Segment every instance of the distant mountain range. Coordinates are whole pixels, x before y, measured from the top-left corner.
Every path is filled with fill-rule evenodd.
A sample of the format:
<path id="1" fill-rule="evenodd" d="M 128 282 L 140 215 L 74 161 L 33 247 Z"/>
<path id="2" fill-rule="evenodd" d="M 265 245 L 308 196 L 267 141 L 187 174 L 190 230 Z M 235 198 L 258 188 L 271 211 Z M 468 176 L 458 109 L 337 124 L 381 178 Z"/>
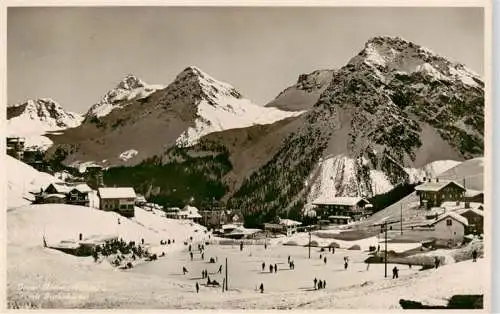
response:
<path id="1" fill-rule="evenodd" d="M 65 111 L 61 105 L 51 99 L 44 98 L 33 100 L 29 100 L 23 103 L 12 105 L 7 107 L 7 136 L 21 136 L 26 138 L 26 143 L 27 147 L 36 148 L 44 150 L 51 146 L 52 142 L 48 138 L 42 135 L 48 132 L 61 131 L 79 126 L 84 118 L 80 114 Z"/>
<path id="2" fill-rule="evenodd" d="M 281 92 L 274 100 L 264 106 L 255 105 L 229 84 L 218 81 L 194 66 L 186 68 L 168 85 L 149 85 L 131 74 L 124 78 L 84 115 L 83 121 L 77 119 L 60 135 L 46 135 L 54 144 L 47 152 L 47 158 L 62 153 L 67 166 L 91 161 L 111 168 L 105 178 L 108 184 L 129 184 L 163 202 L 181 202 L 192 197 L 199 201 L 221 200 L 248 213 L 264 216 L 295 214 L 316 199 L 337 196 L 358 196 L 369 197 L 389 191 L 397 185 L 414 182 L 456 166 L 459 162 L 484 155 L 484 84 L 481 78 L 463 65 L 444 58 L 423 47 L 400 38 L 379 36 L 368 40 L 363 49 L 344 66 L 338 69 L 319 70 L 299 76 L 297 83 Z M 153 168 L 164 174 L 156 178 Z"/>

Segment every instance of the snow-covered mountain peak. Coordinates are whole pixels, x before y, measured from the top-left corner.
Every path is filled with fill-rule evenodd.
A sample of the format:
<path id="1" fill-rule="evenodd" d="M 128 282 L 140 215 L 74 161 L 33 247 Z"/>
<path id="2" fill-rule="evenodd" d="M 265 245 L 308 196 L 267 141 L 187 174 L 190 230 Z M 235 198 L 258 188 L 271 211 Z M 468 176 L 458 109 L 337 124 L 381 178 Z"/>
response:
<path id="1" fill-rule="evenodd" d="M 34 120 L 42 122 L 47 126 L 43 131 L 62 129 L 78 126 L 81 122 L 82 118 L 79 114 L 65 111 L 61 105 L 55 101 L 49 98 L 40 98 L 38 99 L 30 99 L 23 103 L 16 104 L 8 107 L 7 110 L 7 116 L 8 120 L 16 121 L 19 120 Z M 24 127 L 29 128 L 26 124 Z"/>
<path id="2" fill-rule="evenodd" d="M 386 79 L 390 79 L 389 73 L 396 74 L 401 73 L 406 75 L 418 72 L 434 80 L 450 81 L 460 81 L 464 84 L 469 86 L 482 88 L 484 85 L 479 75 L 467 68 L 462 64 L 438 55 L 429 49 L 418 45 L 412 42 L 398 37 L 378 36 L 370 39 L 365 43 L 364 48 L 361 52 L 349 61 L 348 66 L 358 68 L 364 66 L 370 67 L 380 77 Z"/>
<path id="3" fill-rule="evenodd" d="M 146 83 L 136 76 L 132 74 L 127 74 L 118 84 L 116 88 L 118 89 L 127 90 L 132 90 L 138 88 L 146 87 L 147 85 Z"/>
<path id="4" fill-rule="evenodd" d="M 86 118 L 90 118 L 95 117 L 100 118 L 107 115 L 115 109 L 120 108 L 127 104 L 128 101 L 145 98 L 156 91 L 166 88 L 162 85 L 152 85 L 148 84 L 133 74 L 127 74 L 116 86 L 116 87 L 108 91 L 100 101 L 92 106 L 86 114 Z"/>
<path id="5" fill-rule="evenodd" d="M 194 93 L 200 93 L 203 98 L 209 98 L 213 101 L 225 96 L 233 97 L 239 99 L 244 98 L 232 85 L 218 80 L 206 73 L 196 66 L 190 66 L 183 70 L 176 78 L 173 84 L 179 85 L 179 88 L 189 90 Z"/>
<path id="6" fill-rule="evenodd" d="M 187 99 L 195 99 L 193 104 L 196 108 L 196 118 L 194 122 L 194 126 L 187 129 L 176 141 L 177 145 L 182 146 L 189 146 L 197 143 L 201 137 L 210 133 L 231 129 L 247 127 L 259 124 L 269 124 L 290 117 L 300 115 L 303 111 L 288 112 L 277 109 L 260 106 L 243 97 L 242 94 L 229 84 L 215 79 L 195 66 L 192 66 L 185 69 L 178 75 L 173 83 L 169 85 L 168 89 L 173 89 L 177 91 L 184 91 L 180 94 Z"/>
<path id="7" fill-rule="evenodd" d="M 7 107 L 7 135 L 25 137 L 26 143 L 26 147 L 36 147 L 41 149 L 45 149 L 53 143 L 43 135 L 50 131 L 57 131 L 69 128 L 75 128 L 81 124 L 83 117 L 79 114 L 65 111 L 61 105 L 52 99 L 48 98 L 41 98 L 37 99 L 30 99 L 25 102 L 13 105 Z"/>

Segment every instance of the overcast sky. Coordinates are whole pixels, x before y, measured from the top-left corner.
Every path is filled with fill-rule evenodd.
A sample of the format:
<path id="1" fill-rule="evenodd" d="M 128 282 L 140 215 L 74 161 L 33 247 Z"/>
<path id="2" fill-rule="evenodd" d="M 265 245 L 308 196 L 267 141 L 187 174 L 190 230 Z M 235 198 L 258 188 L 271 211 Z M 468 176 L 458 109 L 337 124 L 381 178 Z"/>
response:
<path id="1" fill-rule="evenodd" d="M 299 75 L 320 69 L 341 67 L 360 51 L 369 38 L 378 35 L 399 36 L 428 48 L 437 53 L 463 63 L 478 74 L 483 75 L 483 10 L 475 8 L 240 8 L 109 7 L 79 8 L 8 8 L 7 46 L 8 102 L 12 104 L 32 98 L 50 97 L 57 101 L 69 111 L 84 112 L 129 73 L 135 74 L 150 84 L 169 84 L 179 72 L 189 65 L 195 65 L 215 78 L 230 83 L 248 98 L 259 104 L 265 104 L 275 97 L 285 88 L 295 83 Z"/>

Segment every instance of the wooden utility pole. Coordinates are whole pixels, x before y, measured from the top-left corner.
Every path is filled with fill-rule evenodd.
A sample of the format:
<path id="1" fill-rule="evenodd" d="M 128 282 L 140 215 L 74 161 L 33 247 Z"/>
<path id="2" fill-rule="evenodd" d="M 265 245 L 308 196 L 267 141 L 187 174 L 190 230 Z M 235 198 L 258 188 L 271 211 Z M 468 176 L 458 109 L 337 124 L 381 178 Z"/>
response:
<path id="1" fill-rule="evenodd" d="M 225 284 L 226 288 L 226 291 L 228 291 L 228 267 L 227 256 L 225 261 L 226 263 L 225 270 L 225 274 L 226 282 L 225 280 L 226 286 Z"/>
<path id="2" fill-rule="evenodd" d="M 400 221 L 395 221 L 387 222 L 389 221 L 386 221 L 372 225 L 375 226 L 380 226 L 381 228 L 381 232 L 385 233 L 384 234 L 385 249 L 384 258 L 385 277 L 387 278 L 387 266 L 388 260 L 387 262 L 388 247 L 387 249 L 388 241 L 388 224 L 395 224 L 399 222 Z"/>
<path id="3" fill-rule="evenodd" d="M 309 245 L 308 243 L 309 251 L 309 260 L 311 257 L 311 232 L 309 229 Z"/>
<path id="4" fill-rule="evenodd" d="M 400 218 L 401 222 L 400 225 L 401 231 L 401 235 L 403 235 L 403 206 L 401 205 L 403 205 L 401 202 L 400 207 Z"/>
<path id="5" fill-rule="evenodd" d="M 385 269 L 385 278 L 387 278 L 387 223 L 386 221 L 384 225 L 385 237 L 385 255 L 384 259 Z"/>

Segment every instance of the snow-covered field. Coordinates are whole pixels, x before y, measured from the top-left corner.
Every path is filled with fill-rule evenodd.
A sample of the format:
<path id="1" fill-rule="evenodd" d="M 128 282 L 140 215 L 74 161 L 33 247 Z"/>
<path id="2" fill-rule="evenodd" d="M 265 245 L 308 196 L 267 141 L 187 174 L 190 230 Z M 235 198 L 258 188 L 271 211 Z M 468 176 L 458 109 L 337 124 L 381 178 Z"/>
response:
<path id="1" fill-rule="evenodd" d="M 308 259 L 308 248 L 301 246 L 283 246 L 283 241 L 308 239 L 307 234 L 299 234 L 292 238 L 279 238 L 271 240 L 267 250 L 261 245 L 246 245 L 242 252 L 237 245 L 207 245 L 203 261 L 195 245 L 209 239 L 203 227 L 191 222 L 167 219 L 158 211 L 148 212 L 137 207 L 134 219 L 119 218 L 117 214 L 77 206 L 44 204 L 11 209 L 7 214 L 8 234 L 7 267 L 8 300 L 11 305 L 53 308 L 170 308 L 203 309 L 344 308 L 399 308 L 398 302 L 400 298 L 443 304 L 446 298 L 459 293 L 485 293 L 486 264 L 482 259 L 477 263 L 465 262 L 443 266 L 439 270 L 420 271 L 400 265 L 400 279 L 384 278 L 384 266 L 379 264 L 367 266 L 364 262 L 367 252 L 337 249 L 334 254 L 311 247 L 311 259 Z M 95 264 L 91 257 L 76 257 L 42 247 L 42 237 L 44 233 L 49 244 L 63 240 L 77 240 L 79 232 L 86 238 L 97 235 L 114 235 L 138 242 L 142 237 L 151 251 L 167 253 L 157 261 L 141 264 L 128 271 L 116 270 L 105 262 Z M 207 269 L 212 279 L 222 282 L 223 274 L 215 274 L 220 264 L 224 265 L 228 257 L 229 292 L 205 286 L 205 280 L 201 280 L 201 270 Z M 191 262 L 184 242 L 193 235 L 194 260 Z M 313 290 L 314 277 L 327 281 L 327 288 L 320 291 Z M 159 246 L 159 240 L 175 239 L 175 245 Z M 278 273 L 268 273 L 269 264 L 278 264 Z M 343 270 L 343 256 L 350 257 L 349 269 Z M 290 270 L 287 263 L 288 255 L 296 264 L 295 270 Z M 375 239 L 355 241 L 364 248 Z M 264 296 L 254 288 L 264 283 Z M 218 257 L 217 265 L 206 262 L 211 257 Z M 201 286 L 200 294 L 196 294 L 194 286 L 197 281 Z M 328 258 L 326 265 L 319 257 L 320 253 Z M 182 276 L 182 265 L 190 271 Z M 266 263 L 265 272 L 261 268 L 262 261 Z M 393 265 L 389 265 L 388 270 L 390 276 Z"/>
<path id="2" fill-rule="evenodd" d="M 184 242 L 193 236 L 193 249 L 198 243 L 212 240 L 204 227 L 189 221 L 166 219 L 162 211 L 155 210 L 149 211 L 136 207 L 134 219 L 127 219 L 116 214 L 87 207 L 58 204 L 28 205 L 24 198 L 31 189 L 36 190 L 57 179 L 34 169 L 8 156 L 7 265 L 7 292 L 9 307 L 66 308 L 143 308 L 224 309 L 298 309 L 341 308 L 378 309 L 399 308 L 398 301 L 402 298 L 442 305 L 452 294 L 468 293 L 480 294 L 487 292 L 487 263 L 483 259 L 477 263 L 465 262 L 448 264 L 437 270 L 419 272 L 415 267 L 400 266 L 400 278 L 396 280 L 385 278 L 383 265 L 373 263 L 368 270 L 365 262 L 368 247 L 380 243 L 376 237 L 355 241 L 343 241 L 319 237 L 313 234 L 311 239 L 323 246 L 336 242 L 341 247 L 334 252 L 320 252 L 318 248 L 311 248 L 311 259 L 308 258 L 308 234 L 300 233 L 293 236 L 270 239 L 268 248 L 264 249 L 262 245 L 246 245 L 242 253 L 237 245 L 207 245 L 203 261 L 198 251 L 191 262 Z M 148 250 L 153 253 L 167 253 L 156 261 L 136 264 L 135 268 L 125 271 L 114 268 L 105 260 L 95 263 L 91 257 L 77 257 L 42 247 L 44 235 L 49 247 L 62 241 L 77 242 L 81 232 L 84 242 L 97 237 L 113 236 L 138 243 L 143 239 Z M 206 287 L 205 280 L 200 280 L 202 270 L 207 268 L 212 279 L 222 282 L 222 274 L 214 274 L 227 256 L 228 260 L 229 291 L 223 293 L 221 289 Z M 388 250 L 403 251 L 413 248 L 415 244 L 389 244 Z M 319 291 L 312 289 L 314 277 L 327 281 L 327 288 Z M 268 264 L 277 264 L 279 273 L 269 274 Z M 349 256 L 350 264 L 347 270 L 343 269 L 343 256 Z M 296 264 L 295 270 L 290 270 L 287 263 L 288 255 Z M 175 239 L 175 244 L 161 246 L 159 241 Z M 217 265 L 207 263 L 208 258 L 217 256 Z M 254 288 L 264 283 L 264 296 Z M 196 281 L 202 286 L 199 295 L 194 291 Z M 189 268 L 189 274 L 182 275 L 182 266 Z M 326 265 L 319 257 L 320 253 L 328 258 Z M 346 250 L 354 245 L 359 245 L 361 250 Z M 266 271 L 262 272 L 261 263 L 266 262 Z M 335 233 L 335 229 L 320 232 Z M 389 277 L 393 265 L 389 265 Z"/>

